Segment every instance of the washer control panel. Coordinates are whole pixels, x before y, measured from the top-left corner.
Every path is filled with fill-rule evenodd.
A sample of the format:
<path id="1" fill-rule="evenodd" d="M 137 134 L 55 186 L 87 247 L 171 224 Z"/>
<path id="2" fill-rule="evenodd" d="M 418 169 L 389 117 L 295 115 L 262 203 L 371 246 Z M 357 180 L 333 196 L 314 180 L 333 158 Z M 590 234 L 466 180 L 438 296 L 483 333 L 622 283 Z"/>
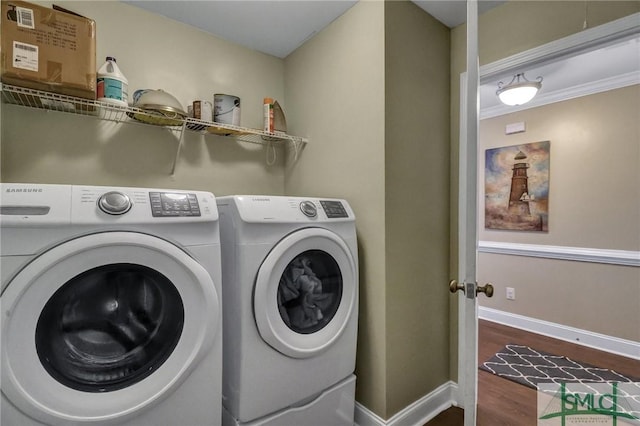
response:
<path id="1" fill-rule="evenodd" d="M 71 210 L 73 223 L 115 223 L 124 224 L 147 223 L 151 224 L 165 223 L 205 222 L 218 219 L 214 195 L 208 192 L 193 190 L 178 190 L 162 188 L 138 188 L 87 186 L 71 186 L 72 198 Z"/>
<path id="2" fill-rule="evenodd" d="M 195 222 L 211 222 L 219 219 L 215 196 L 210 192 L 194 190 L 178 190 L 163 188 L 108 187 L 102 186 L 0 183 L 0 214 L 3 227 L 21 226 L 25 224 L 42 226 L 95 225 L 105 226 L 115 224 L 119 226 L 137 224 L 153 225 L 158 224 L 179 224 Z"/>
<path id="3" fill-rule="evenodd" d="M 149 192 L 152 214 L 155 217 L 193 216 L 201 216 L 200 208 L 196 194 L 192 193 L 172 192 Z"/>

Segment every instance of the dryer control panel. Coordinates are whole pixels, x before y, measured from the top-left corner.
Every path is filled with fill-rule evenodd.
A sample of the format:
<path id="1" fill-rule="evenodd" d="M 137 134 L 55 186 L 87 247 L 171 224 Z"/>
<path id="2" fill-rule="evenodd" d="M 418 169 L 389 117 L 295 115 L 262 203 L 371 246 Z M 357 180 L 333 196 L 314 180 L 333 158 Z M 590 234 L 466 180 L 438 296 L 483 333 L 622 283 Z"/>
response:
<path id="1" fill-rule="evenodd" d="M 308 222 L 348 222 L 356 220 L 354 213 L 346 200 L 341 199 L 274 196 L 263 196 L 242 195 L 238 196 L 221 197 L 217 199 L 219 204 L 224 205 L 231 203 L 235 205 L 242 219 L 246 222 L 256 223 L 260 222 L 283 223 Z"/>
<path id="2" fill-rule="evenodd" d="M 321 200 L 320 199 L 320 203 L 326 214 L 328 218 L 347 218 L 348 216 L 347 212 L 342 202 L 341 201 Z"/>

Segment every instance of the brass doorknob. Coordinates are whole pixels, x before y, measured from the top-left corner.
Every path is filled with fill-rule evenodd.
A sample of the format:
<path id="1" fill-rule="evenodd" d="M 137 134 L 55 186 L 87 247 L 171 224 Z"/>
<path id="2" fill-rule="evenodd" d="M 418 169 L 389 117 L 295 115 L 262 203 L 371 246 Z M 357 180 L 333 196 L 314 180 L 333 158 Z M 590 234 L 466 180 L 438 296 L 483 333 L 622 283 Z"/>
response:
<path id="1" fill-rule="evenodd" d="M 492 284 L 488 283 L 483 286 L 477 286 L 476 289 L 476 295 L 480 293 L 485 293 L 486 297 L 492 298 L 491 297 L 493 296 L 494 292 L 494 288 Z"/>
<path id="2" fill-rule="evenodd" d="M 463 292 L 464 294 L 465 290 L 464 284 L 461 284 L 459 283 L 455 280 L 451 280 L 449 284 L 449 289 L 451 293 L 455 293 L 460 290 L 464 291 Z"/>

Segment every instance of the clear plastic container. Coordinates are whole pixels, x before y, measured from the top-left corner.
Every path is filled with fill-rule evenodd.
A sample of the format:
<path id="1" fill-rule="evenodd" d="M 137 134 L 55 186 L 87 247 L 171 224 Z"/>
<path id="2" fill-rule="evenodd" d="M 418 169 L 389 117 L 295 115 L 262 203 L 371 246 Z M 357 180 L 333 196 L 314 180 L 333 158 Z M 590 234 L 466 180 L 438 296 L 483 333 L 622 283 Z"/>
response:
<path id="1" fill-rule="evenodd" d="M 128 80 L 122 73 L 117 64 L 115 57 L 108 56 L 105 63 L 97 70 L 97 100 L 122 106 L 128 106 Z"/>

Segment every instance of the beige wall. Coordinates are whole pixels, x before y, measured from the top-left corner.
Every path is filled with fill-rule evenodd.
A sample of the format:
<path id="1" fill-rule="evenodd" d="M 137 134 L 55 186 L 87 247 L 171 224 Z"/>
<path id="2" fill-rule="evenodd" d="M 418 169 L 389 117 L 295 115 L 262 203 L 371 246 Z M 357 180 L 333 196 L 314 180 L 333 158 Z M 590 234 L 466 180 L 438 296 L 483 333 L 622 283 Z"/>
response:
<path id="1" fill-rule="evenodd" d="M 484 192 L 481 185 L 479 201 L 479 240 L 587 248 L 640 251 L 640 167 L 640 125 L 637 120 L 640 109 L 640 86 L 637 85 L 531 109 L 481 121 L 480 130 L 480 153 L 489 148 L 517 145 L 544 140 L 550 140 L 549 231 L 544 233 L 489 230 L 483 228 Z M 478 282 L 493 282 L 497 294 L 491 299 L 479 299 L 480 305 L 629 340 L 640 341 L 640 268 L 546 259 L 537 259 L 481 253 L 478 264 Z M 527 130 L 524 134 L 505 135 L 505 124 L 526 121 Z M 516 301 L 505 300 L 505 286 L 516 288 Z M 484 181 L 484 165 L 481 159 L 479 183 Z"/>
<path id="2" fill-rule="evenodd" d="M 449 205 L 448 165 L 449 151 L 449 29 L 411 2 L 385 2 L 385 103 L 386 107 L 385 146 L 386 276 L 387 418 L 449 380 L 448 368 L 449 362 L 448 283 Z"/>
<path id="3" fill-rule="evenodd" d="M 360 320 L 357 365 L 357 400 L 382 418 L 388 418 L 448 380 L 448 310 L 446 290 L 448 254 L 448 94 L 449 30 L 410 2 L 362 1 L 285 60 L 285 89 L 288 104 L 296 107 L 291 116 L 297 133 L 308 135 L 312 140 L 299 161 L 287 167 L 285 190 L 291 194 L 330 195 L 347 198 L 356 211 L 360 253 Z"/>
<path id="4" fill-rule="evenodd" d="M 488 64 L 515 54 L 582 31 L 586 13 L 588 28 L 596 26 L 640 11 L 640 3 L 629 1 L 593 1 L 585 2 L 563 1 L 512 1 L 487 12 L 479 17 L 479 47 L 480 65 Z M 451 33 L 452 46 L 451 67 L 451 205 L 450 213 L 451 221 L 451 270 L 453 275 L 457 269 L 457 231 L 456 220 L 458 212 L 457 196 L 458 176 L 459 112 L 460 91 L 459 87 L 460 75 L 465 69 L 466 26 L 462 25 L 453 29 Z M 457 322 L 457 304 L 452 297 L 451 303 L 451 324 Z M 452 354 L 457 354 L 457 328 L 452 326 Z M 452 377 L 456 377 L 457 360 L 451 363 Z"/>
<path id="5" fill-rule="evenodd" d="M 480 178 L 479 212 L 484 212 L 484 149 L 524 144 L 529 142 L 550 141 L 549 232 L 514 232 L 491 230 L 479 227 L 479 240 L 635 251 L 640 250 L 640 194 L 638 186 L 640 179 L 640 124 L 637 119 L 640 108 L 640 85 L 634 85 L 509 114 L 481 121 L 479 136 Z M 505 125 L 524 121 L 527 132 L 505 135 Z"/>
<path id="6" fill-rule="evenodd" d="M 20 107 L 4 105 L 2 111 L 2 182 L 38 182 L 160 187 L 210 190 L 217 195 L 240 193 L 283 194 L 284 187 L 283 152 L 274 166 L 266 166 L 264 147 L 255 144 L 239 142 L 233 139 L 190 132 L 186 132 L 175 174 L 170 175 L 178 144 L 178 136 L 164 129 L 138 125 L 125 125 L 66 114 L 25 109 Z M 61 2 L 65 7 L 96 20 L 97 33 L 97 62 L 101 65 L 107 55 L 115 56 L 121 69 L 128 79 L 130 91 L 142 88 L 161 88 L 177 97 L 184 107 L 197 98 L 212 99 L 214 93 L 230 93 L 241 97 L 242 126 L 261 128 L 262 122 L 262 98 L 267 95 L 279 100 L 285 108 L 284 97 L 283 60 L 232 44 L 193 28 L 120 2 L 84 2 Z M 39 2 L 48 6 L 52 2 Z"/>

